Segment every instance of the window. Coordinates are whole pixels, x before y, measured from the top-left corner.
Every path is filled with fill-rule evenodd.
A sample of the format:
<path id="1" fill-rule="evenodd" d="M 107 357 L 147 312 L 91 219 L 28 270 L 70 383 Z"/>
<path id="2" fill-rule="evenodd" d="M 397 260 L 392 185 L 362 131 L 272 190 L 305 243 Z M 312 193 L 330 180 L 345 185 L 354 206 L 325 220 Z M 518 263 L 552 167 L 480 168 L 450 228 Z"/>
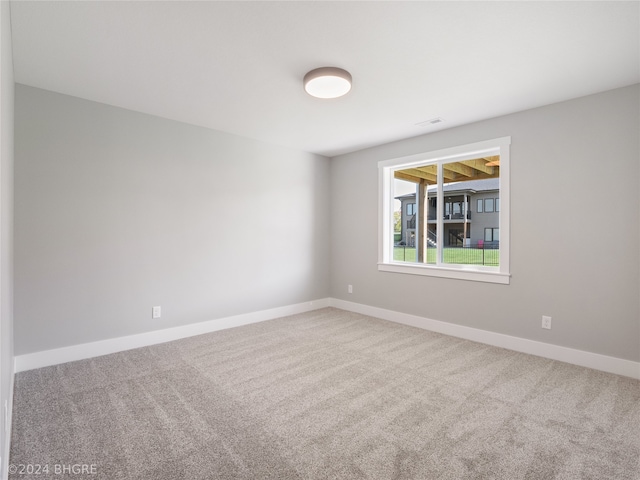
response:
<path id="1" fill-rule="evenodd" d="M 509 284 L 509 153 L 510 137 L 488 141 L 379 162 L 379 253 L 378 270 L 386 272 L 422 275 Z M 417 201 L 412 208 L 415 215 L 415 243 L 410 247 L 395 247 L 393 240 L 393 221 L 396 196 L 414 194 Z M 499 196 L 477 200 L 477 212 L 494 212 L 491 222 L 495 225 L 488 228 L 468 212 L 472 195 L 489 190 L 499 192 Z M 504 238 L 499 239 L 501 228 Z M 499 197 L 503 201 L 500 209 Z"/>
<path id="2" fill-rule="evenodd" d="M 490 213 L 494 211 L 494 199 L 492 198 L 488 198 L 484 200 L 484 211 L 488 213 Z"/>
<path id="3" fill-rule="evenodd" d="M 484 241 L 487 242 L 498 242 L 499 240 L 499 228 L 485 228 Z"/>
<path id="4" fill-rule="evenodd" d="M 415 210 L 416 204 L 414 203 L 408 203 L 406 207 L 406 214 L 409 215 L 413 215 L 415 214 Z"/>

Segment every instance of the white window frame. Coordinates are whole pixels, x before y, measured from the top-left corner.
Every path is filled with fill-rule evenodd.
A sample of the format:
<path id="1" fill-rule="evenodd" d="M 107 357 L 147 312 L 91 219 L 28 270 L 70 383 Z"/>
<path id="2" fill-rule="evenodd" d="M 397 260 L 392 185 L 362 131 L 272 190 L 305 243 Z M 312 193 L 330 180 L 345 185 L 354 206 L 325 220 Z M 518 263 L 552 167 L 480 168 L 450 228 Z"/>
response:
<path id="1" fill-rule="evenodd" d="M 509 252 L 510 248 L 510 151 L 511 137 L 504 137 L 495 139 L 392 159 L 378 162 L 379 174 L 379 228 L 378 271 L 388 272 L 504 284 L 509 284 L 510 278 Z M 436 265 L 393 261 L 393 243 L 394 177 L 395 171 L 427 164 L 438 164 L 438 179 L 442 178 L 442 164 L 492 155 L 500 155 L 500 196 L 501 202 L 499 215 L 500 241 L 499 255 L 500 259 L 499 266 L 445 264 L 441 262 L 442 240 L 438 249 Z M 444 208 L 442 200 L 437 207 L 437 228 L 440 233 L 444 231 L 443 213 Z M 442 185 L 438 184 L 438 195 L 443 198 Z"/>

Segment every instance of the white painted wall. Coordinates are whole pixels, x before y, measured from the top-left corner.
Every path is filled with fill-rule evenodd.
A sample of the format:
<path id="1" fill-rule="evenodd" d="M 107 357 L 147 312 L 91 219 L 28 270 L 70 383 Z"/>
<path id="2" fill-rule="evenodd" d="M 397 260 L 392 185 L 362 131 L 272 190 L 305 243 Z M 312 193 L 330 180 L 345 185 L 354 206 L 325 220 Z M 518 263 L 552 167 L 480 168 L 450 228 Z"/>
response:
<path id="1" fill-rule="evenodd" d="M 0 455 L 2 459 L 0 469 L 0 478 L 6 478 L 9 447 L 10 426 L 5 421 L 5 405 L 7 405 L 9 417 L 11 412 L 14 367 L 13 356 L 13 173 L 14 147 L 14 85 L 10 15 L 9 2 L 3 1 L 0 4 L 0 118 Z"/>
<path id="2" fill-rule="evenodd" d="M 371 306 L 527 339 L 634 361 L 640 360 L 640 269 L 639 176 L 640 87 L 636 85 L 371 148 L 332 159 L 331 179 L 332 197 L 332 297 Z M 381 272 L 377 271 L 378 225 L 378 161 L 496 138 L 511 135 L 511 285 L 501 285 Z M 553 330 L 541 330 L 541 315 L 553 316 Z M 353 285 L 353 294 L 347 294 L 347 284 Z"/>
<path id="3" fill-rule="evenodd" d="M 329 292 L 329 188 L 330 162 L 328 158 L 33 88 L 16 85 L 15 258 L 15 355 L 20 355 L 239 315 L 327 297 Z M 162 318 L 153 321 L 150 310 L 156 305 L 162 306 Z"/>

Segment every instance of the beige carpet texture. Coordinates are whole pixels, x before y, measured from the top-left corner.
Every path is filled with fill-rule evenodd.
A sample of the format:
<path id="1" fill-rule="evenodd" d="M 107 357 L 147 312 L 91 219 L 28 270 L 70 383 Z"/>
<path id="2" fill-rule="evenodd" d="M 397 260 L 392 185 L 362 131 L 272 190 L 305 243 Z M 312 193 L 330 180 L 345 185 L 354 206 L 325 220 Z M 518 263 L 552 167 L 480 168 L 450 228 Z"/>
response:
<path id="1" fill-rule="evenodd" d="M 640 381 L 455 338 L 332 308 L 301 314 L 110 355 L 20 373 L 16 376 L 9 479 L 195 480 L 200 479 L 506 479 L 640 479 Z"/>

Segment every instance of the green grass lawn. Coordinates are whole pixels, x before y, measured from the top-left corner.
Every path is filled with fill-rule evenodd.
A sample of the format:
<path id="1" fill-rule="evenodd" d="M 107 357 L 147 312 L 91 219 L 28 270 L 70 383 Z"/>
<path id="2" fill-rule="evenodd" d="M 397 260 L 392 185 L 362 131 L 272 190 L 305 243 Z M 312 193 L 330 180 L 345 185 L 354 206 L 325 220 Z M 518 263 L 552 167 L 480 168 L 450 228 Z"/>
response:
<path id="1" fill-rule="evenodd" d="M 499 249 L 454 248 L 445 248 L 443 249 L 444 263 L 459 264 L 489 265 L 494 266 L 499 265 Z M 416 262 L 416 249 L 411 247 L 394 247 L 394 261 Z M 435 260 L 436 248 L 427 248 L 427 263 L 431 264 L 435 264 Z"/>

